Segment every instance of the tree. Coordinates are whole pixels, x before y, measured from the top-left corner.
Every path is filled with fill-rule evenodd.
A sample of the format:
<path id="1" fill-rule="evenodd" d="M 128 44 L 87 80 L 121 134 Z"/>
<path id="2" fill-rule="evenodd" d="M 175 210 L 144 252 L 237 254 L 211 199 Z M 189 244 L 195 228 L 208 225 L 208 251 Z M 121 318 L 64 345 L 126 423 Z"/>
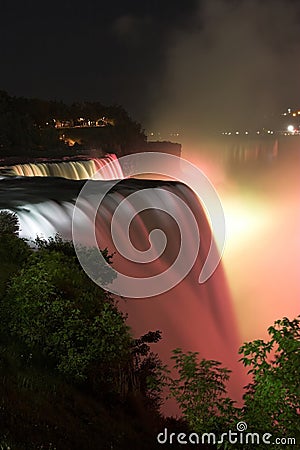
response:
<path id="1" fill-rule="evenodd" d="M 174 369 L 179 374 L 177 378 L 165 376 L 165 383 L 180 406 L 183 416 L 192 431 L 203 433 L 213 432 L 218 436 L 231 430 L 237 431 L 236 425 L 240 421 L 246 422 L 247 430 L 243 433 L 257 433 L 260 437 L 259 449 L 268 449 L 270 444 L 264 444 L 261 440 L 264 433 L 270 433 L 272 437 L 272 448 L 282 450 L 283 444 L 276 444 L 275 438 L 294 438 L 299 444 L 300 434 L 300 387 L 299 378 L 300 356 L 300 316 L 292 321 L 287 318 L 277 321 L 268 330 L 270 338 L 267 342 L 261 340 L 245 343 L 238 352 L 243 355 L 240 360 L 246 367 L 250 367 L 249 373 L 252 377 L 251 382 L 245 387 L 244 404 L 243 408 L 236 408 L 233 401 L 226 396 L 226 383 L 229 378 L 230 371 L 221 367 L 220 362 L 203 359 L 199 361 L 197 353 L 189 352 L 185 355 L 181 349 L 174 350 L 173 358 L 175 362 Z M 219 443 L 219 448 L 230 449 L 237 449 L 236 445 L 229 442 Z M 243 450 L 253 449 L 253 440 L 249 439 L 248 443 L 243 440 Z M 283 448 L 290 449 L 296 448 L 294 443 L 290 445 L 286 442 Z"/>
<path id="2" fill-rule="evenodd" d="M 160 375 L 163 368 L 162 363 L 157 354 L 151 352 L 150 344 L 157 343 L 161 338 L 161 333 L 158 329 L 156 332 L 150 331 L 139 338 L 133 340 L 131 348 L 131 356 L 129 360 L 126 369 L 122 374 L 122 383 L 123 391 L 126 395 L 130 394 L 137 395 L 143 398 L 143 404 L 152 411 L 159 411 L 162 401 L 161 397 L 162 389 L 162 385 Z"/>
<path id="3" fill-rule="evenodd" d="M 3 303 L 3 309 L 10 332 L 22 340 L 31 348 L 39 347 L 47 355 L 52 358 L 59 372 L 76 381 L 87 379 L 90 371 L 94 373 L 96 369 L 98 378 L 109 380 L 112 368 L 126 358 L 129 351 L 131 339 L 128 328 L 125 323 L 125 318 L 118 310 L 112 298 L 107 293 L 92 282 L 81 269 L 75 256 L 65 254 L 66 247 L 61 251 L 42 248 L 38 251 L 32 253 L 18 276 L 12 278 Z M 105 376 L 100 374 L 105 366 Z"/>
<path id="4" fill-rule="evenodd" d="M 264 432 L 269 431 L 281 437 L 300 437 L 300 384 L 299 380 L 300 356 L 300 315 L 297 319 L 291 320 L 284 318 L 275 322 L 268 330 L 270 338 L 267 342 L 261 340 L 245 343 L 238 351 L 244 356 L 240 359 L 246 367 L 250 367 L 249 373 L 253 378 L 252 382 L 246 387 L 246 392 L 244 396 L 245 404 L 243 410 L 243 418 L 256 432 Z M 282 448 L 274 445 L 273 448 Z"/>
<path id="5" fill-rule="evenodd" d="M 12 275 L 18 273 L 21 269 L 30 255 L 31 251 L 25 240 L 18 237 L 20 228 L 17 215 L 9 211 L 4 210 L 0 212 L 0 259 L 1 263 L 0 280 L 0 297 L 4 294 L 8 281 Z"/>
<path id="6" fill-rule="evenodd" d="M 19 234 L 20 228 L 18 218 L 16 214 L 9 211 L 3 210 L 5 211 L 0 211 L 0 236 L 7 235 L 13 235 L 18 236 Z"/>
<path id="7" fill-rule="evenodd" d="M 227 429 L 230 425 L 236 421 L 238 410 L 234 407 L 234 403 L 230 398 L 226 396 L 226 384 L 229 379 L 230 370 L 221 367 L 221 363 L 217 361 L 203 359 L 199 361 L 197 352 L 192 352 L 184 353 L 179 348 L 174 350 L 172 358 L 175 362 L 174 366 L 175 372 L 179 374 L 177 378 L 170 377 L 167 382 L 171 397 L 175 398 L 181 409 L 183 415 L 192 430 L 199 433 L 216 432 L 220 432 Z"/>

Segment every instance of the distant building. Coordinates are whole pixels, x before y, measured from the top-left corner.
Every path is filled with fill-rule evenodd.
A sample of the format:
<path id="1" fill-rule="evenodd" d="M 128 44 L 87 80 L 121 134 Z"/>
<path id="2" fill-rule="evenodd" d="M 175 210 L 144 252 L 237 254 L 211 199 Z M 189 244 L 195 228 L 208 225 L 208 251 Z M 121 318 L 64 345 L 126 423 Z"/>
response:
<path id="1" fill-rule="evenodd" d="M 87 118 L 79 117 L 81 118 L 71 119 L 60 120 L 58 119 L 53 119 L 54 125 L 55 123 L 55 128 L 67 128 L 88 127 L 98 127 L 115 126 L 115 120 L 112 118 L 102 117 L 96 120 L 94 120 Z"/>

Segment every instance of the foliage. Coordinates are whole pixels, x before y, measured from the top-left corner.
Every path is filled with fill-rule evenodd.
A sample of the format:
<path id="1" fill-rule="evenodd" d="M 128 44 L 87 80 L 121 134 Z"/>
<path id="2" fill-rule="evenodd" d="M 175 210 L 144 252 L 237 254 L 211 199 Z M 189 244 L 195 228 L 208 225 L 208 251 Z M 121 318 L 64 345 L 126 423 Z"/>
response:
<path id="1" fill-rule="evenodd" d="M 73 262 L 78 265 L 78 268 L 82 269 L 78 259 L 80 255 L 80 262 L 89 267 L 89 271 L 94 280 L 98 280 L 100 285 L 104 286 L 112 282 L 115 276 L 109 269 L 106 263 L 111 265 L 112 263 L 113 254 L 109 254 L 108 249 L 101 250 L 101 253 L 105 261 L 105 265 L 99 257 L 99 250 L 96 248 L 77 245 L 76 248 L 76 253 L 72 242 L 63 240 L 57 233 L 54 237 L 51 237 L 47 240 L 37 237 L 34 243 L 39 250 L 43 250 L 49 252 L 57 251 L 72 259 Z M 105 294 L 109 297 L 108 293 Z"/>
<path id="2" fill-rule="evenodd" d="M 31 347 L 38 346 L 47 354 L 55 359 L 59 371 L 77 380 L 85 379 L 90 366 L 97 361 L 108 364 L 123 358 L 130 340 L 129 331 L 124 322 L 124 318 L 117 310 L 109 296 L 90 281 L 85 274 L 72 259 L 57 251 L 46 252 L 42 250 L 31 255 L 24 269 L 12 280 L 5 299 L 6 312 L 9 319 L 9 328 L 13 334 L 20 337 Z"/>
<path id="3" fill-rule="evenodd" d="M 17 274 L 30 255 L 31 251 L 25 240 L 18 237 L 19 227 L 18 218 L 14 213 L 7 211 L 0 211 L 0 259 L 1 263 L 0 280 L 0 296 L 4 294 L 8 281 L 13 274 Z"/>
<path id="4" fill-rule="evenodd" d="M 271 430 L 274 435 L 296 437 L 300 438 L 300 379 L 299 375 L 300 361 L 300 316 L 294 320 L 290 320 L 286 317 L 281 320 L 277 320 L 268 330 L 270 338 L 267 342 L 260 340 L 246 343 L 240 348 L 240 352 L 243 356 L 241 360 L 245 366 L 250 367 L 249 373 L 253 375 L 253 380 L 246 388 L 246 392 L 244 396 L 245 404 L 243 410 L 243 418 L 257 432 L 264 432 Z M 273 446 L 273 448 L 280 448 L 280 446 Z"/>
<path id="5" fill-rule="evenodd" d="M 67 450 L 109 448 L 125 449 L 129 448 L 150 449 L 155 448 L 155 434 L 162 420 L 158 412 L 159 394 L 150 389 L 147 382 L 149 376 L 155 377 L 158 357 L 150 352 L 150 344 L 160 340 L 160 332 L 150 332 L 138 339 L 132 337 L 125 321 L 126 317 L 120 313 L 113 298 L 89 279 L 81 268 L 71 242 L 65 242 L 58 235 L 48 241 L 38 238 L 33 249 L 15 234 L 16 229 L 13 225 L 11 232 L 0 235 L 0 268 L 3 289 L 0 295 L 0 447 L 24 450 L 63 448 Z M 3 217 L 5 231 L 9 224 L 17 224 L 9 214 Z M 104 251 L 107 262 L 111 263 L 111 255 Z M 93 257 L 87 249 L 88 259 Z"/>
<path id="6" fill-rule="evenodd" d="M 0 211 L 0 236 L 7 235 L 11 235 L 18 236 L 19 234 L 20 228 L 18 218 L 16 214 L 9 211 L 3 210 L 4 211 Z"/>
<path id="7" fill-rule="evenodd" d="M 174 367 L 178 374 L 177 379 L 165 374 L 165 383 L 171 391 L 171 396 L 175 398 L 181 409 L 183 415 L 191 430 L 200 433 L 206 433 L 213 432 L 218 436 L 231 430 L 236 431 L 236 423 L 243 420 L 247 425 L 247 432 L 260 434 L 260 440 L 265 433 L 271 433 L 273 440 L 272 448 L 280 450 L 284 448 L 293 450 L 294 445 L 275 444 L 275 438 L 295 438 L 298 443 L 300 438 L 300 384 L 299 379 L 300 357 L 300 316 L 292 321 L 286 318 L 277 321 L 268 330 L 270 341 L 257 340 L 246 343 L 240 348 L 239 353 L 243 355 L 241 360 L 245 366 L 250 368 L 249 373 L 252 377 L 252 381 L 245 387 L 244 404 L 242 408 L 234 408 L 234 402 L 226 396 L 226 383 L 229 378 L 230 371 L 221 367 L 219 362 L 211 360 L 198 360 L 198 354 L 191 352 L 184 354 L 180 348 L 173 351 Z M 236 444 L 225 442 L 217 448 L 236 449 Z M 243 441 L 243 450 L 253 449 L 253 444 Z M 260 442 L 259 448 L 266 449 L 270 446 Z"/>
<path id="8" fill-rule="evenodd" d="M 89 449 L 93 450 L 114 448 L 124 450 L 137 448 L 135 443 L 139 443 L 139 449 L 150 450 L 155 448 L 154 436 L 157 425 L 140 421 L 141 417 L 134 412 L 130 415 L 122 403 L 114 404 L 113 412 L 102 400 L 100 396 L 77 385 L 71 384 L 56 372 L 52 368 L 48 358 L 42 356 L 39 352 L 29 353 L 28 348 L 19 341 L 11 338 L 4 339 L 1 335 L 0 356 L 0 396 L 1 400 L 0 417 L 0 449 L 37 450 L 53 449 L 76 450 Z"/>
<path id="9" fill-rule="evenodd" d="M 133 391 L 141 393 L 145 398 L 146 404 L 150 409 L 159 411 L 162 401 L 161 395 L 163 386 L 160 375 L 163 368 L 161 361 L 158 356 L 151 351 L 150 345 L 158 342 L 161 338 L 161 332 L 157 330 L 156 332 L 150 331 L 139 338 L 134 340 L 132 346 L 132 357 L 127 372 L 130 376 L 129 380 L 131 383 L 131 388 Z"/>
<path id="10" fill-rule="evenodd" d="M 234 406 L 234 402 L 226 396 L 226 384 L 229 379 L 230 370 L 222 368 L 220 363 L 216 361 L 203 359 L 198 362 L 198 352 L 192 352 L 184 353 L 178 348 L 173 351 L 172 359 L 175 361 L 174 368 L 178 374 L 178 378 L 169 378 L 167 382 L 170 392 L 171 397 L 174 397 L 180 406 L 184 417 L 192 430 L 199 433 L 203 433 L 212 431 L 217 432 L 228 428 L 230 424 L 234 423 L 237 416 L 237 410 Z"/>

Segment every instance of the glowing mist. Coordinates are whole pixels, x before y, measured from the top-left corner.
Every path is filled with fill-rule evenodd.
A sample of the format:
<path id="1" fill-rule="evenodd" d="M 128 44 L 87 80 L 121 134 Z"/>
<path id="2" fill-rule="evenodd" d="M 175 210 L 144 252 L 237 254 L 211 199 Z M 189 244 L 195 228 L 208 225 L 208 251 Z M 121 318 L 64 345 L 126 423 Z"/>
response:
<path id="1" fill-rule="evenodd" d="M 188 144 L 183 147 L 183 156 L 191 160 L 206 172 L 215 185 L 222 202 L 225 214 L 227 238 L 223 260 L 241 336 L 243 341 L 266 337 L 266 330 L 274 321 L 285 316 L 293 318 L 299 314 L 300 285 L 299 280 L 300 254 L 300 237 L 299 233 L 300 219 L 299 197 L 300 193 L 299 162 L 300 138 L 289 137 L 279 139 L 251 142 L 236 139 L 230 143 L 228 139 L 210 141 L 199 146 Z"/>

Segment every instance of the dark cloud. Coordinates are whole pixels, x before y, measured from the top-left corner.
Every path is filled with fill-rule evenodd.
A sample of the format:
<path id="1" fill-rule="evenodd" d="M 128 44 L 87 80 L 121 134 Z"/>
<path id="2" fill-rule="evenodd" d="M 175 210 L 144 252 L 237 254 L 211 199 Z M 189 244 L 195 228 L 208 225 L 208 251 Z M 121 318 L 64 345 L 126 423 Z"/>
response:
<path id="1" fill-rule="evenodd" d="M 228 1 L 222 0 L 206 0 L 199 3 L 198 13 L 192 18 L 190 29 L 176 30 L 170 38 L 167 56 L 166 68 L 161 94 L 152 123 L 155 128 L 160 127 L 167 129 L 183 129 L 187 132 L 196 133 L 200 130 L 240 127 L 249 128 L 254 127 L 266 117 L 290 105 L 299 105 L 300 51 L 299 3 L 280 0 L 267 1 L 255 0 Z"/>

